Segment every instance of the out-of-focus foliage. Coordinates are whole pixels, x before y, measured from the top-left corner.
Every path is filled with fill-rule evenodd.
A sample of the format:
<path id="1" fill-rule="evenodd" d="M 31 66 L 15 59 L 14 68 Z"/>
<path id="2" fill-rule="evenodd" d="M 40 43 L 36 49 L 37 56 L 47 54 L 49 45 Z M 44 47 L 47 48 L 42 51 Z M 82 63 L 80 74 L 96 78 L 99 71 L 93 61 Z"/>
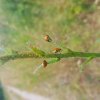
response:
<path id="1" fill-rule="evenodd" d="M 27 31 L 27 28 L 31 29 L 35 27 L 36 26 L 40 26 L 37 24 L 42 24 L 46 19 L 46 17 L 57 18 L 58 20 L 58 24 L 62 24 L 66 25 L 65 24 L 69 26 L 72 23 L 76 20 L 77 20 L 77 16 L 81 13 L 90 11 L 92 9 L 93 11 L 92 6 L 93 6 L 92 2 L 88 0 L 89 1 L 79 0 L 72 0 L 64 2 L 64 3 L 66 3 L 61 6 L 57 6 L 54 4 L 48 4 L 48 6 L 44 5 L 48 2 L 50 2 L 50 0 L 43 0 L 41 3 L 41 0 L 27 0 L 29 1 L 25 0 L 1 0 L 1 6 L 7 17 L 7 20 L 10 22 L 8 23 L 13 23 L 13 24 L 18 26 L 16 27 L 21 27 L 22 29 L 26 29 Z M 58 13 L 62 13 L 60 17 L 61 17 L 60 21 L 57 17 Z"/>
<path id="2" fill-rule="evenodd" d="M 9 43 L 9 47 L 15 48 L 16 45 L 16 48 L 24 48 L 26 46 L 23 44 L 26 44 L 30 42 L 34 44 L 35 43 L 33 40 L 32 34 L 34 34 L 34 37 L 37 37 L 36 34 L 44 34 L 47 32 L 56 36 L 54 36 L 55 38 L 58 33 L 60 37 L 63 34 L 67 34 L 69 35 L 64 37 L 67 37 L 71 36 L 73 40 L 69 40 L 70 41 L 69 45 L 70 47 L 72 43 L 73 49 L 76 41 L 76 44 L 81 45 L 81 43 L 82 37 L 81 40 L 79 34 L 81 34 L 82 33 L 77 33 L 77 31 L 74 32 L 74 29 L 71 28 L 74 26 L 83 23 L 83 21 L 85 17 L 84 15 L 88 13 L 92 12 L 95 10 L 93 5 L 93 1 L 89 0 L 75 0 L 65 1 L 67 0 L 58 1 L 54 0 L 54 2 L 51 0 L 10 0 L 0 0 L 0 15 L 2 15 L 0 19 L 0 25 L 1 23 L 0 30 L 0 34 L 2 34 L 5 42 L 3 42 L 3 46 L 4 44 L 6 48 L 7 47 Z M 64 41 L 65 44 L 68 40 L 62 40 L 61 46 L 62 45 Z M 78 36 L 73 37 L 74 35 L 74 34 L 78 34 Z M 19 44 L 18 47 L 17 46 L 17 44 Z M 89 34 L 91 34 L 90 32 Z M 73 33 L 73 36 L 72 35 Z"/>
<path id="3" fill-rule="evenodd" d="M 12 54 L 12 50 L 18 50 L 22 52 L 25 51 L 30 50 L 30 44 L 48 53 L 52 53 L 52 48 L 56 47 L 60 47 L 62 50 L 62 52 L 66 52 L 66 48 L 71 48 L 69 49 L 77 51 L 94 52 L 100 52 L 100 12 L 96 5 L 94 5 L 94 0 L 0 0 L 0 55 Z M 76 99 L 77 100 L 99 100 L 95 98 L 97 98 L 99 91 L 100 86 L 99 83 L 99 70 L 99 60 L 95 60 L 91 63 L 86 66 L 87 68 L 81 76 L 79 73 L 79 69 L 77 63 L 77 59 L 73 60 L 73 58 L 69 59 L 64 59 L 54 64 L 50 64 L 45 70 L 41 69 L 38 75 L 34 76 L 32 73 L 36 66 L 37 67 L 45 59 L 20 59 L 14 61 L 10 61 L 4 65 L 3 64 L 2 71 L 0 68 L 0 77 L 4 83 L 28 90 L 33 92 L 33 90 L 38 93 L 52 97 L 58 97 L 57 100 L 66 100 L 70 98 L 70 100 Z M 46 42 L 43 38 L 46 34 L 50 35 L 53 41 L 50 43 Z M 84 61 L 84 60 L 79 59 L 78 64 Z M 80 77 L 79 81 L 76 77 Z M 46 60 L 49 61 L 49 59 Z M 50 60 L 52 63 L 51 59 Z"/>

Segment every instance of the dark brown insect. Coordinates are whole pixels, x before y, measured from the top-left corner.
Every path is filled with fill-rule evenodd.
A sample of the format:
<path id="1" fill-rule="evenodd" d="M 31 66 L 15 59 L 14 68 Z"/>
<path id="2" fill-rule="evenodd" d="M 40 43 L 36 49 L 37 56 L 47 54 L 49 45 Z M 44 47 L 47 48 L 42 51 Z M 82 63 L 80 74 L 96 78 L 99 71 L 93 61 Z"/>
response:
<path id="1" fill-rule="evenodd" d="M 44 38 L 45 41 L 49 42 L 53 41 L 52 40 L 49 35 L 45 35 Z"/>
<path id="2" fill-rule="evenodd" d="M 42 66 L 45 68 L 47 65 L 48 64 L 46 60 L 43 60 Z"/>
<path id="3" fill-rule="evenodd" d="M 61 48 L 54 48 L 53 51 L 55 53 L 57 53 L 61 51 Z"/>

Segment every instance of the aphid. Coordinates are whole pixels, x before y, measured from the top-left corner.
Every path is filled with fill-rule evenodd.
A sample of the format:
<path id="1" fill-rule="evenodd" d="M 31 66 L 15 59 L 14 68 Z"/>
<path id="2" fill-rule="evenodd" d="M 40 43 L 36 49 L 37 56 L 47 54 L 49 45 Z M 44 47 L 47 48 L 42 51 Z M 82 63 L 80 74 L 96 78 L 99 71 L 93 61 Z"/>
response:
<path id="1" fill-rule="evenodd" d="M 55 53 L 57 53 L 61 51 L 61 48 L 54 48 L 53 51 Z"/>
<path id="2" fill-rule="evenodd" d="M 43 67 L 45 68 L 47 65 L 48 64 L 46 60 L 44 60 L 42 64 Z"/>
<path id="3" fill-rule="evenodd" d="M 45 35 L 44 38 L 45 41 L 49 42 L 53 41 L 52 40 L 49 35 Z"/>

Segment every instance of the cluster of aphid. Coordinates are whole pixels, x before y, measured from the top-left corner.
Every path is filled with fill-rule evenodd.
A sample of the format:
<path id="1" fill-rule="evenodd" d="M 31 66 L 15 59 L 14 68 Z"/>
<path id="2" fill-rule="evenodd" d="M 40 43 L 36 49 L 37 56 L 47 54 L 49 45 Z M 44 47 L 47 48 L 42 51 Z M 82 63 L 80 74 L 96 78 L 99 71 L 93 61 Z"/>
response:
<path id="1" fill-rule="evenodd" d="M 48 42 L 52 42 L 52 40 L 49 35 L 45 35 L 44 38 L 44 40 Z M 61 50 L 61 48 L 53 48 L 53 53 L 59 53 Z M 44 60 L 42 64 L 43 67 L 45 68 L 47 65 L 48 64 L 46 60 Z"/>

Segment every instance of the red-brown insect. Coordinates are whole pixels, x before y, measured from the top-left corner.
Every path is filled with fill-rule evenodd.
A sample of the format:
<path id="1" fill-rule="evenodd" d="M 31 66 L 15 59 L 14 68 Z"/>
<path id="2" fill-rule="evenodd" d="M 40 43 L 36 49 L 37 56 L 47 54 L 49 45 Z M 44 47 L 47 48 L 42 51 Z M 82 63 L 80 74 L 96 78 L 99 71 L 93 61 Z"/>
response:
<path id="1" fill-rule="evenodd" d="M 53 51 L 55 53 L 57 53 L 61 51 L 61 48 L 54 48 Z"/>
<path id="2" fill-rule="evenodd" d="M 48 64 L 46 60 L 44 60 L 42 64 L 43 67 L 45 68 L 47 65 Z"/>
<path id="3" fill-rule="evenodd" d="M 53 41 L 52 40 L 49 35 L 45 35 L 44 38 L 45 41 L 49 42 Z"/>

